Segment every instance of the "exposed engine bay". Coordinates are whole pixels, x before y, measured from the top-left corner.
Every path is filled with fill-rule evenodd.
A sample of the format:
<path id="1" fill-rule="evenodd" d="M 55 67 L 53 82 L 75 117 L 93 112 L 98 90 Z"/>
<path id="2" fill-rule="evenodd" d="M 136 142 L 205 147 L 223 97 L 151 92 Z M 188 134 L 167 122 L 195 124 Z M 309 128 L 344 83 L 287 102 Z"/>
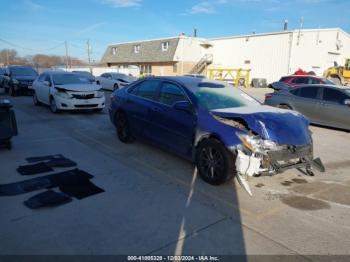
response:
<path id="1" fill-rule="evenodd" d="M 249 195 L 253 195 L 247 179 L 250 177 L 257 177 L 263 175 L 273 175 L 284 172 L 289 169 L 304 169 L 306 174 L 312 176 L 314 175 L 312 168 L 314 168 L 321 172 L 326 171 L 320 159 L 313 159 L 313 150 L 312 139 L 310 139 L 310 143 L 305 145 L 281 145 L 269 139 L 269 135 L 263 123 L 259 121 L 263 131 L 262 136 L 249 129 L 244 120 L 240 120 L 218 117 L 214 117 L 221 122 L 231 126 L 240 128 L 242 130 L 235 133 L 240 138 L 241 143 L 232 150 L 236 158 L 235 163 L 237 173 L 236 176 L 239 182 Z"/>

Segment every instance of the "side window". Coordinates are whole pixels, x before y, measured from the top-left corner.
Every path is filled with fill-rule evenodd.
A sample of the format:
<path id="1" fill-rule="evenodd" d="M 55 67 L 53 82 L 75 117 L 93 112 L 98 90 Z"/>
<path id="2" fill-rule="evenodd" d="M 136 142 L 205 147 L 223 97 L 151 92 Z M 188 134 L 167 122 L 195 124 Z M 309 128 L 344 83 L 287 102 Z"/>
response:
<path id="1" fill-rule="evenodd" d="M 300 88 L 297 88 L 293 89 L 289 92 L 292 94 L 296 96 L 299 96 L 300 90 Z"/>
<path id="2" fill-rule="evenodd" d="M 40 75 L 38 79 L 38 81 L 43 82 L 46 76 L 46 74 L 44 73 Z"/>
<path id="3" fill-rule="evenodd" d="M 320 84 L 320 80 L 319 80 L 315 78 L 309 78 L 308 83 L 309 84 Z"/>
<path id="4" fill-rule="evenodd" d="M 308 79 L 304 77 L 298 77 L 300 78 L 296 78 L 292 80 L 292 83 L 299 84 L 306 84 L 308 83 Z"/>
<path id="5" fill-rule="evenodd" d="M 318 94 L 319 87 L 315 86 L 308 86 L 306 87 L 300 88 L 300 90 L 298 96 L 306 98 L 315 99 L 317 98 L 317 94 Z"/>
<path id="6" fill-rule="evenodd" d="M 181 101 L 186 101 L 187 99 L 182 90 L 177 86 L 173 84 L 165 82 L 166 83 L 163 83 L 160 95 L 160 102 L 167 105 L 171 106 L 175 103 Z"/>
<path id="7" fill-rule="evenodd" d="M 48 74 L 45 75 L 45 80 L 43 81 L 47 81 L 51 84 L 52 84 L 51 81 L 50 75 Z"/>
<path id="8" fill-rule="evenodd" d="M 343 93 L 337 90 L 336 90 L 329 88 L 324 88 L 323 95 L 323 100 L 329 102 L 337 103 L 339 104 L 343 104 L 345 99 L 349 99 L 349 97 Z"/>
<path id="9" fill-rule="evenodd" d="M 160 83 L 158 80 L 145 80 L 134 88 L 133 88 L 128 92 L 135 95 L 141 97 L 155 101 L 158 101 L 159 99 Z"/>

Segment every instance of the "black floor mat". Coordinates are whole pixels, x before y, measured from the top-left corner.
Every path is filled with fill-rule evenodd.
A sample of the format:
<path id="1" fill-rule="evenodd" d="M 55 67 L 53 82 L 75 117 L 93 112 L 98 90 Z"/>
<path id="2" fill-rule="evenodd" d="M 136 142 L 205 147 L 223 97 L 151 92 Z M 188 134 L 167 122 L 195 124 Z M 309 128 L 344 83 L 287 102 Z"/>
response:
<path id="1" fill-rule="evenodd" d="M 27 162 L 32 163 L 51 160 L 58 159 L 66 158 L 64 156 L 60 154 L 57 154 L 55 155 L 40 156 L 34 157 L 30 157 L 26 158 Z"/>
<path id="2" fill-rule="evenodd" d="M 36 195 L 32 197 L 25 201 L 24 200 L 24 205 L 32 209 L 42 208 L 43 207 L 51 207 L 60 205 L 68 203 L 72 201 L 71 197 L 61 192 L 57 192 L 50 190 L 49 190 L 42 193 Z"/>
<path id="3" fill-rule="evenodd" d="M 70 196 L 79 199 L 79 200 L 90 196 L 104 192 L 106 192 L 104 190 L 100 188 L 93 184 L 90 180 L 86 180 L 81 183 L 73 184 L 69 184 L 62 186 L 59 187 L 60 190 Z"/>
<path id="4" fill-rule="evenodd" d="M 32 175 L 37 174 L 54 171 L 52 168 L 45 163 L 43 162 L 40 163 L 28 165 L 18 167 L 17 170 L 21 175 Z"/>
<path id="5" fill-rule="evenodd" d="M 0 196 L 12 196 L 34 191 L 42 189 L 47 189 L 67 185 L 81 183 L 90 179 L 94 177 L 92 175 L 84 171 L 77 169 L 67 171 L 45 176 L 26 180 L 14 183 L 8 184 L 0 185 Z"/>
<path id="6" fill-rule="evenodd" d="M 53 167 L 73 167 L 77 166 L 77 163 L 67 158 L 56 158 L 58 159 L 53 159 L 47 162 L 45 162 L 48 166 Z"/>
<path id="7" fill-rule="evenodd" d="M 77 166 L 77 163 L 69 159 L 65 158 L 56 158 L 58 159 L 53 159 L 46 162 L 41 162 L 33 164 L 21 166 L 18 167 L 17 170 L 21 175 L 31 175 L 40 174 L 42 173 L 54 171 L 52 167 L 73 167 Z"/>

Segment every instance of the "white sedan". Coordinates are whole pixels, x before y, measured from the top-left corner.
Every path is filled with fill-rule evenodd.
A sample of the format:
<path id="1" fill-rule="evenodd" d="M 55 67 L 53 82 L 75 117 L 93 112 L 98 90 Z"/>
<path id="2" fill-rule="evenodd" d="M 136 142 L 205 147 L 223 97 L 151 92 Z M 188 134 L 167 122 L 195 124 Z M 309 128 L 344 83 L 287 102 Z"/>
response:
<path id="1" fill-rule="evenodd" d="M 46 104 L 44 105 L 49 105 L 52 112 L 56 113 L 62 110 L 73 110 L 92 109 L 96 111 L 102 111 L 105 106 L 105 99 L 104 92 L 100 91 L 101 86 L 91 82 L 85 77 L 81 75 L 73 73 L 61 71 L 48 71 L 43 73 L 34 81 L 33 86 L 34 93 L 33 94 L 33 101 L 35 105 Z"/>
<path id="2" fill-rule="evenodd" d="M 137 78 L 120 73 L 116 73 L 112 72 L 110 73 L 105 73 L 100 76 L 96 78 L 96 83 L 100 85 L 104 89 L 112 91 L 124 87 L 132 82 L 136 81 L 138 79 Z"/>

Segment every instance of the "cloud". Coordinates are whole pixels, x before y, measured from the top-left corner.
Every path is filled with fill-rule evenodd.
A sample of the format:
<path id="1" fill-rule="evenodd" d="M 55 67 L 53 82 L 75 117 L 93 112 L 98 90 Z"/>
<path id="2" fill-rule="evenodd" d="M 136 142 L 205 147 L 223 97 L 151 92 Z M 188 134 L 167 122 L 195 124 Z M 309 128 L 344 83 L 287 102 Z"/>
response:
<path id="1" fill-rule="evenodd" d="M 98 28 L 102 26 L 107 24 L 107 22 L 98 22 L 100 23 L 93 24 L 86 27 L 80 30 L 78 33 L 81 34 L 87 33 L 93 31 Z"/>
<path id="2" fill-rule="evenodd" d="M 46 8 L 44 6 L 29 0 L 25 0 L 27 1 L 24 1 L 24 3 L 30 10 L 35 11 L 40 11 Z"/>
<path id="3" fill-rule="evenodd" d="M 206 2 L 201 2 L 193 6 L 192 7 L 191 9 L 187 11 L 187 13 L 192 14 L 198 14 L 200 13 L 211 14 L 216 12 L 215 8 L 213 4 L 205 1 Z"/>
<path id="4" fill-rule="evenodd" d="M 99 0 L 100 3 L 109 5 L 113 7 L 114 8 L 122 8 L 133 7 L 140 6 L 142 1 L 143 0 Z"/>

